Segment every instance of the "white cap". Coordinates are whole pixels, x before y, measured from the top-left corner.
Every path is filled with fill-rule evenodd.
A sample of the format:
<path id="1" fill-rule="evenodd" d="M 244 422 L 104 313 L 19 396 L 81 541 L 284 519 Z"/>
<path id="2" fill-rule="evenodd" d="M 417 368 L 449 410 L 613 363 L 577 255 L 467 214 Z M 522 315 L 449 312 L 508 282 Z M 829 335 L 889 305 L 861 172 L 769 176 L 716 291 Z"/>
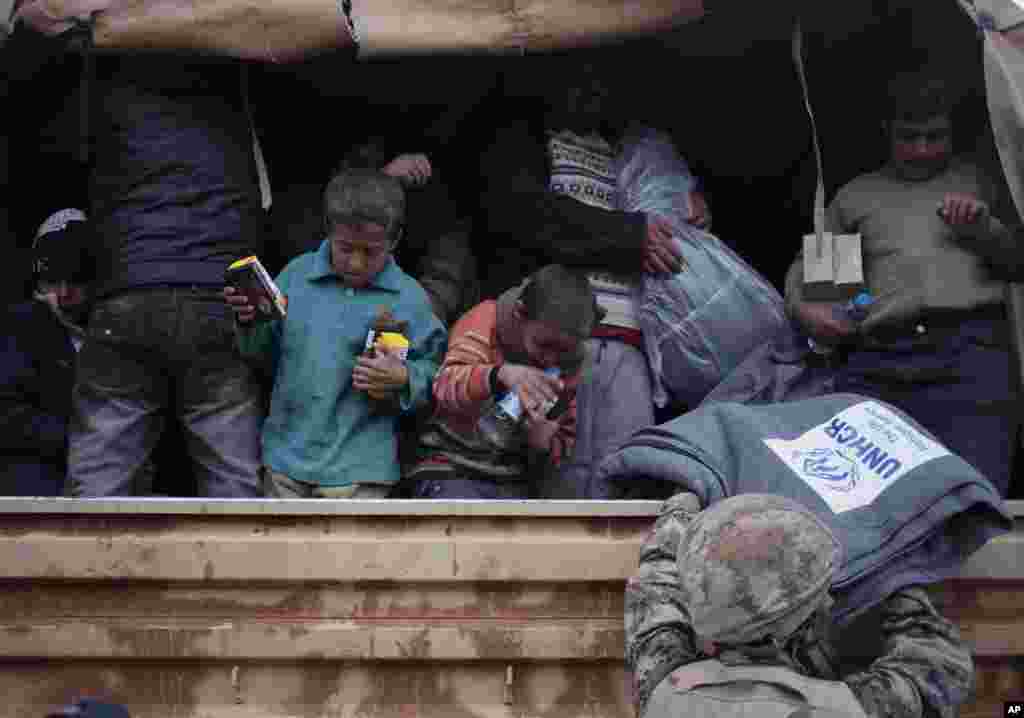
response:
<path id="1" fill-rule="evenodd" d="M 81 221 L 83 222 L 87 220 L 85 213 L 78 209 L 72 208 L 66 208 L 53 213 L 41 224 L 36 233 L 35 238 L 37 239 L 42 236 L 56 231 L 60 231 L 64 230 L 69 222 L 76 221 Z"/>

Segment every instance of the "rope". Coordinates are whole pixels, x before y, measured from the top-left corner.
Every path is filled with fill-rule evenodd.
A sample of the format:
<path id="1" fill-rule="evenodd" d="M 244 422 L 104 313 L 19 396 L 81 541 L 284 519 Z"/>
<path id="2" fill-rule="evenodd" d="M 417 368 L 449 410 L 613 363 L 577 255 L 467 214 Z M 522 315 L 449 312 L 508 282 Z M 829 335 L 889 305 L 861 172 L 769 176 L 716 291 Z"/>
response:
<path id="1" fill-rule="evenodd" d="M 805 107 L 810 121 L 817 174 L 817 184 L 815 192 L 813 220 L 816 239 L 816 251 L 819 259 L 824 254 L 824 200 L 823 163 L 817 127 L 812 107 L 810 102 L 809 89 L 806 77 L 803 56 L 803 34 L 799 17 L 794 26 L 792 45 L 792 51 L 794 62 L 800 83 Z"/>

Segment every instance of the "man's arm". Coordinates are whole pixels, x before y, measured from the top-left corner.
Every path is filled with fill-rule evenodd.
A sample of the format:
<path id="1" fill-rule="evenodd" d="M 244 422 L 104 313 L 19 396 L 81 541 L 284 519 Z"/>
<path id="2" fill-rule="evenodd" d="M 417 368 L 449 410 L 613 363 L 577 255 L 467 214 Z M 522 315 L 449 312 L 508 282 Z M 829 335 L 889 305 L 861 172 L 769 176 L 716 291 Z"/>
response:
<path id="1" fill-rule="evenodd" d="M 975 675 L 973 661 L 970 650 L 956 627 L 937 612 L 923 587 L 914 586 L 894 593 L 883 604 L 881 622 L 883 653 L 867 670 L 844 678 L 869 715 L 876 718 L 955 718 L 959 708 L 973 694 Z"/>
<path id="2" fill-rule="evenodd" d="M 942 203 L 937 209 L 938 214 L 952 229 L 955 240 L 965 249 L 979 257 L 986 265 L 994 277 L 1008 281 L 1020 281 L 1024 279 L 1024 227 L 1018 227 L 1011 231 L 992 214 L 988 202 L 974 195 L 969 194 L 951 193 L 945 197 Z"/>
<path id="3" fill-rule="evenodd" d="M 579 266 L 598 266 L 625 272 L 640 272 L 647 222 L 645 214 L 607 210 L 587 205 L 571 197 L 551 192 L 548 187 L 546 158 L 543 145 L 530 135 L 529 128 L 521 123 L 503 128 L 483 157 L 481 175 L 484 186 L 480 197 L 488 235 L 505 237 L 527 251 L 544 257 L 548 262 Z"/>
<path id="4" fill-rule="evenodd" d="M 626 663 L 633 676 L 638 715 L 642 716 L 647 702 L 655 688 L 671 671 L 698 658 L 699 654 L 687 614 L 682 601 L 677 565 L 678 545 L 688 523 L 700 509 L 696 496 L 689 492 L 676 495 L 666 501 L 651 532 L 641 547 L 639 571 L 627 583 L 625 598 Z"/>

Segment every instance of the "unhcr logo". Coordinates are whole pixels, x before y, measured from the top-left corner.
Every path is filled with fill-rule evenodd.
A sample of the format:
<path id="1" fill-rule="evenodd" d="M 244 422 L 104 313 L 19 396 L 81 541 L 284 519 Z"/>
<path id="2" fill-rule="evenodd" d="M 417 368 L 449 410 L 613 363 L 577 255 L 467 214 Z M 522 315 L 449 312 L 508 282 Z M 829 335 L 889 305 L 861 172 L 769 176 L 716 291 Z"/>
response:
<path id="1" fill-rule="evenodd" d="M 851 456 L 855 453 L 861 464 L 885 479 L 890 479 L 902 469 L 902 462 L 894 457 L 861 434 L 858 430 L 847 422 L 837 417 L 833 419 L 824 428 L 825 434 L 833 439 L 843 447 L 847 456 Z"/>
<path id="2" fill-rule="evenodd" d="M 799 464 L 805 477 L 825 482 L 828 488 L 835 491 L 849 492 L 855 489 L 859 479 L 859 472 L 857 464 L 852 460 L 835 449 L 820 448 L 806 451 L 794 451 L 794 457 Z"/>
<path id="3" fill-rule="evenodd" d="M 948 456 L 949 452 L 889 408 L 876 402 L 864 401 L 853 405 L 819 423 L 793 439 L 765 438 L 764 443 L 800 480 L 808 486 L 837 514 L 869 505 L 881 494 L 910 472 L 928 461 Z"/>

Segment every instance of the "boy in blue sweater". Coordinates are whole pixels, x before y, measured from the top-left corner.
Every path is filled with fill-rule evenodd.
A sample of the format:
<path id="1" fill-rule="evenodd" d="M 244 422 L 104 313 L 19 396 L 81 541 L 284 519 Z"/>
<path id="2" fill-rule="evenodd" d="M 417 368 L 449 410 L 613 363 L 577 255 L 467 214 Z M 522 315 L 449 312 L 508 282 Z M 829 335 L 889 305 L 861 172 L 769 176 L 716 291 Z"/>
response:
<path id="1" fill-rule="evenodd" d="M 248 358 L 269 360 L 274 381 L 270 412 L 263 429 L 264 492 L 271 498 L 385 498 L 399 477 L 396 428 L 397 414 L 413 412 L 428 401 L 431 384 L 446 346 L 446 332 L 422 287 L 398 267 L 391 255 L 401 236 L 405 205 L 402 188 L 395 179 L 372 170 L 350 170 L 337 175 L 327 186 L 324 197 L 327 237 L 316 251 L 303 254 L 289 263 L 275 281 L 288 299 L 286 319 L 254 324 L 255 310 L 244 295 L 225 287 L 225 297 L 236 313 L 240 351 Z M 368 332 L 384 308 L 399 322 L 407 322 L 408 354 L 404 360 L 389 350 L 379 349 L 373 357 L 363 354 Z"/>

